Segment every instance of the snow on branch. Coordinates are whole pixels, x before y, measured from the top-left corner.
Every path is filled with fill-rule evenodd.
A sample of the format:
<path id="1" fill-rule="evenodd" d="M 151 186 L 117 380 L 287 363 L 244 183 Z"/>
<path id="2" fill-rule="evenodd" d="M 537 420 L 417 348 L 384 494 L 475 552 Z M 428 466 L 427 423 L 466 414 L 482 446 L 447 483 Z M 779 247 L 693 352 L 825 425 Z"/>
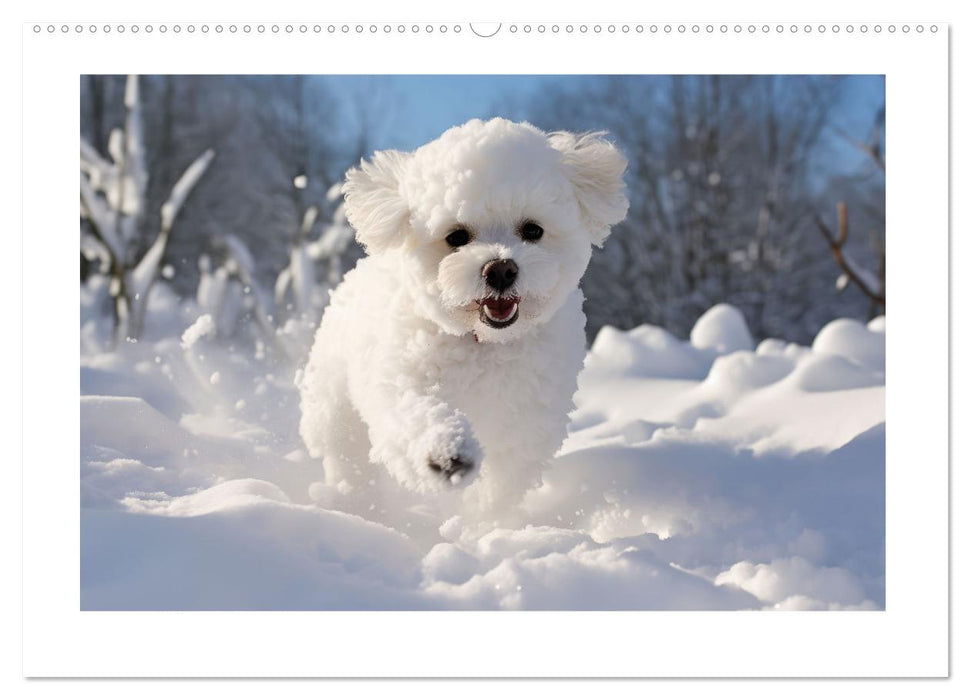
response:
<path id="1" fill-rule="evenodd" d="M 885 306 L 885 290 L 884 283 L 868 270 L 860 266 L 844 249 L 848 236 L 847 208 L 845 202 L 839 202 L 837 206 L 837 219 L 838 227 L 835 236 L 832 231 L 818 215 L 814 218 L 821 233 L 826 239 L 833 257 L 845 276 L 851 281 L 873 302 Z"/>
<path id="2" fill-rule="evenodd" d="M 304 214 L 300 232 L 301 238 L 304 238 L 309 235 L 312 230 L 314 225 L 316 222 L 319 211 L 316 206 L 310 206 Z"/>
<path id="3" fill-rule="evenodd" d="M 115 259 L 121 259 L 124 254 L 124 248 L 116 233 L 116 219 L 107 201 L 98 197 L 91 182 L 82 174 L 80 181 L 80 198 L 83 209 L 83 215 L 92 223 L 95 233 L 102 241 Z"/>
<path id="4" fill-rule="evenodd" d="M 173 188 L 166 202 L 162 205 L 161 210 L 162 223 L 161 227 L 163 231 L 169 232 L 188 195 L 205 172 L 215 155 L 213 149 L 208 149 L 191 164 L 182 175 Z"/>
<path id="5" fill-rule="evenodd" d="M 212 149 L 207 150 L 190 165 L 176 183 L 161 209 L 161 226 L 153 241 L 141 255 L 136 255 L 146 237 L 144 229 L 148 179 L 138 77 L 130 74 L 126 81 L 124 97 L 125 118 L 121 129 L 114 129 L 108 138 L 108 159 L 82 139 L 80 145 L 80 215 L 90 221 L 91 236 L 87 239 L 82 235 L 82 252 L 103 260 L 101 267 L 111 278 L 109 288 L 114 303 L 115 341 L 138 337 L 143 329 L 149 293 L 158 276 L 173 224 L 189 194 L 206 171 L 214 156 Z M 92 237 L 102 245 L 92 244 Z"/>
<path id="6" fill-rule="evenodd" d="M 139 83 L 137 74 L 127 76 L 124 100 L 125 110 L 124 141 L 123 157 L 119 163 L 122 175 L 120 186 L 130 188 L 129 198 L 135 203 L 134 213 L 139 213 L 144 202 L 148 179 L 142 125 L 141 106 L 139 98 Z"/>

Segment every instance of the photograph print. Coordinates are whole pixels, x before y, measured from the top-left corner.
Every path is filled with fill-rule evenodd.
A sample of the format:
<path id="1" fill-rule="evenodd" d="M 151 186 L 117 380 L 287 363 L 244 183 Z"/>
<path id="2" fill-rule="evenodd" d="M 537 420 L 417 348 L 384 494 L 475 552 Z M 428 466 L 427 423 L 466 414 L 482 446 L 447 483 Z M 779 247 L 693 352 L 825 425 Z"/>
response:
<path id="1" fill-rule="evenodd" d="M 80 609 L 86 610 L 631 610 L 873 611 L 885 609 L 885 83 L 883 75 L 81 75 L 80 80 Z"/>

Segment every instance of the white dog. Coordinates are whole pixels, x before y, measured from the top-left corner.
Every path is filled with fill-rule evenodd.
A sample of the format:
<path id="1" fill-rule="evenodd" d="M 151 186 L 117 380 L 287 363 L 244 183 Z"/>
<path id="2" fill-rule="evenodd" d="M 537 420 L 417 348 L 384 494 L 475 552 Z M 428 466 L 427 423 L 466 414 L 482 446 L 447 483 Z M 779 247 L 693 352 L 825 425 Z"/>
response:
<path id="1" fill-rule="evenodd" d="M 611 226 L 624 219 L 628 206 L 622 177 L 627 163 L 622 154 L 599 134 L 544 133 L 528 123 L 473 120 L 410 153 L 384 150 L 348 173 L 344 189 L 347 217 L 368 254 L 336 289 L 323 317 L 308 364 L 298 381 L 301 395 L 301 435 L 312 456 L 323 458 L 326 483 L 345 494 L 375 482 L 368 462 L 382 465 L 401 484 L 417 492 L 431 492 L 474 481 L 474 499 L 484 507 L 516 501 L 534 484 L 563 441 L 585 351 L 584 318 L 578 284 L 590 260 L 591 246 L 603 244 Z"/>

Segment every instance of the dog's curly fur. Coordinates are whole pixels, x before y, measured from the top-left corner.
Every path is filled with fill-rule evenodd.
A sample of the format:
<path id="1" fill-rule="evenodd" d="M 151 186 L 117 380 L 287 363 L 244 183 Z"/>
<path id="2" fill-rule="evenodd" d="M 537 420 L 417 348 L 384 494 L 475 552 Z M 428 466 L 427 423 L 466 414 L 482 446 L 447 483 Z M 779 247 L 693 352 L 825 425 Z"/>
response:
<path id="1" fill-rule="evenodd" d="M 532 485 L 563 441 L 584 353 L 584 319 L 579 281 L 589 262 L 592 245 L 602 245 L 612 225 L 624 219 L 628 205 L 623 181 L 626 159 L 602 134 L 545 133 L 527 123 L 472 120 L 411 153 L 384 151 L 348 172 L 344 190 L 347 217 L 368 253 L 335 291 L 322 320 L 308 364 L 299 379 L 302 415 L 300 432 L 312 455 L 323 459 L 326 483 L 344 492 L 368 487 L 370 463 L 382 465 L 400 484 L 422 493 L 473 483 L 466 496 L 484 506 L 516 501 Z M 505 261 L 505 288 L 486 275 L 490 261 Z M 539 240 L 527 240 L 525 224 L 542 229 Z"/>

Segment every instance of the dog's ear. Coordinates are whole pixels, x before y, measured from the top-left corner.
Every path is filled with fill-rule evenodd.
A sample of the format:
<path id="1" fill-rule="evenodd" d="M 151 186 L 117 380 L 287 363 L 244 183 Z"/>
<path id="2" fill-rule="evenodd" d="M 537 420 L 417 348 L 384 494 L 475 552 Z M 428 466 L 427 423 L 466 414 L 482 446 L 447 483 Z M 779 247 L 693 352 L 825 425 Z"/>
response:
<path id="1" fill-rule="evenodd" d="M 563 154 L 562 159 L 575 190 L 582 218 L 591 232 L 594 245 L 601 246 L 608 235 L 611 226 L 625 219 L 629 204 L 625 191 L 623 176 L 627 166 L 627 160 L 621 152 L 605 138 L 604 132 L 577 134 L 566 132 L 555 132 L 548 135 L 549 143 Z"/>
<path id="2" fill-rule="evenodd" d="M 410 214 L 407 202 L 400 192 L 400 176 L 410 154 L 389 150 L 376 152 L 370 161 L 362 160 L 360 166 L 348 170 L 342 190 L 345 198 L 345 213 L 350 224 L 356 230 L 357 239 L 369 253 L 376 253 L 390 248 L 404 241 L 404 230 Z"/>

